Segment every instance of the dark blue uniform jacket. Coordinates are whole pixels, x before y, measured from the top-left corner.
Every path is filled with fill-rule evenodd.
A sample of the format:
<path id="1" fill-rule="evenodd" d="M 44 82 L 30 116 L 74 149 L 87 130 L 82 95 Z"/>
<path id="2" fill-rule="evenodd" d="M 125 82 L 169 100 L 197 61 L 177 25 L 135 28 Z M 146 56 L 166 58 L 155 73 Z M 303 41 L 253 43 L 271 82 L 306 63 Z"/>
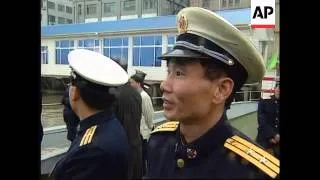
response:
<path id="1" fill-rule="evenodd" d="M 273 96 L 271 96 L 271 99 L 263 99 L 259 102 L 258 107 L 258 126 L 259 124 L 258 130 L 258 134 L 256 139 L 258 143 L 259 143 L 266 148 L 269 148 L 271 144 L 269 143 L 269 139 L 274 137 L 278 132 L 279 134 L 280 122 L 280 99 L 277 99 Z"/>
<path id="2" fill-rule="evenodd" d="M 279 170 L 279 161 L 266 152 L 260 147 L 247 137 L 242 134 L 237 133 L 229 123 L 223 119 L 225 116 L 213 127 L 203 135 L 191 143 L 187 144 L 184 140 L 179 131 L 179 127 L 175 128 L 171 125 L 157 127 L 152 134 L 149 140 L 148 148 L 148 169 L 147 178 L 193 178 L 226 179 L 240 178 L 245 179 L 270 177 L 250 161 L 261 164 L 262 169 L 266 170 L 272 177 L 278 176 Z M 265 161 L 266 158 L 269 162 Z"/>
<path id="3" fill-rule="evenodd" d="M 76 139 L 72 142 L 71 146 L 66 155 L 57 163 L 53 172 L 55 179 L 60 180 L 89 180 L 122 179 L 127 179 L 128 162 L 130 147 L 124 130 L 120 123 L 111 112 L 100 112 L 85 119 L 80 122 L 80 130 Z"/>

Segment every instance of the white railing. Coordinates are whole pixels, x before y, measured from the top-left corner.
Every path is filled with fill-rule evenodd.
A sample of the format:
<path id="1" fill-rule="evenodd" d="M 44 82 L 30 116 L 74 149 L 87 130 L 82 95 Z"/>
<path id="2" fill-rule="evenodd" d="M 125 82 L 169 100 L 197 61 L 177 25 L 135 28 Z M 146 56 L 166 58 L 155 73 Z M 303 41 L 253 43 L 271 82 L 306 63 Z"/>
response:
<path id="1" fill-rule="evenodd" d="M 255 101 L 259 101 L 261 96 L 262 91 L 242 91 L 240 92 L 236 92 L 234 98 L 233 102 L 242 102 Z"/>
<path id="2" fill-rule="evenodd" d="M 241 92 L 236 92 L 233 102 L 238 102 L 255 101 L 259 101 L 261 96 L 264 93 L 261 91 L 239 91 Z M 62 103 L 45 103 L 47 104 L 42 104 L 42 106 L 55 106 L 62 105 Z M 162 100 L 162 97 L 154 97 L 150 98 L 153 100 Z"/>
<path id="3" fill-rule="evenodd" d="M 44 125 L 44 127 L 49 127 L 53 126 L 64 125 L 63 116 L 63 105 L 60 103 L 49 103 L 45 104 L 42 104 L 43 109 L 42 110 L 42 114 L 41 114 Z M 248 103 L 260 100 L 263 93 L 262 91 L 241 91 L 235 93 L 234 98 L 232 104 L 237 104 Z M 152 97 L 153 106 L 155 111 L 154 118 L 157 122 L 162 120 L 160 116 L 158 117 L 159 112 L 161 114 L 163 109 L 162 104 L 162 97 Z"/>
<path id="4" fill-rule="evenodd" d="M 42 104 L 42 106 L 51 106 L 62 105 L 61 101 L 60 103 L 52 103 Z"/>
<path id="5" fill-rule="evenodd" d="M 262 91 L 239 91 L 241 92 L 236 92 L 234 99 L 233 103 L 234 102 L 240 102 L 255 101 L 259 101 L 261 96 Z M 163 98 L 161 97 L 153 97 L 150 99 L 154 100 L 158 100 Z"/>

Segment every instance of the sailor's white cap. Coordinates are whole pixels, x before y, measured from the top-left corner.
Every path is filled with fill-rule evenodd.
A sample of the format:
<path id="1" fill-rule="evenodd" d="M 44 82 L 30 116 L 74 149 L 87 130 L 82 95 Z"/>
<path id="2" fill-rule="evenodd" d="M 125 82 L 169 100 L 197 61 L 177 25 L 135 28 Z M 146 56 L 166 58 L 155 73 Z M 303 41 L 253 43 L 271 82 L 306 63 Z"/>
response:
<path id="1" fill-rule="evenodd" d="M 113 87 L 122 85 L 128 82 L 128 75 L 126 71 L 119 65 L 116 62 L 100 53 L 84 49 L 77 49 L 72 51 L 68 54 L 68 58 L 69 64 L 72 70 L 73 71 L 84 79 L 95 84 L 97 84 L 105 86 L 109 86 Z"/>

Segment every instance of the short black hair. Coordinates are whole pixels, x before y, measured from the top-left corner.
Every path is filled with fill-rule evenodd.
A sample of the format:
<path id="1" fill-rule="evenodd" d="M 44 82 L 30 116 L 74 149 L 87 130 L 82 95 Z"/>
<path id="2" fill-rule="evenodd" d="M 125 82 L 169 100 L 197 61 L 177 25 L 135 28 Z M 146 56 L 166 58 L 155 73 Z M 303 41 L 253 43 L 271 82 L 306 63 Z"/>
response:
<path id="1" fill-rule="evenodd" d="M 140 85 L 143 89 L 144 87 L 144 81 L 140 75 L 136 74 L 135 74 L 130 77 L 130 78 L 139 83 L 140 83 Z"/>
<path id="2" fill-rule="evenodd" d="M 136 81 L 136 82 L 143 83 L 143 79 L 141 78 L 142 77 L 137 74 L 135 74 L 130 77 L 130 78 Z"/>
<path id="3" fill-rule="evenodd" d="M 110 88 L 114 88 L 113 87 L 109 87 L 93 83 L 86 80 L 75 73 L 76 74 L 76 78 L 71 78 L 71 84 L 79 89 L 79 92 L 81 97 L 86 104 L 92 108 L 99 110 L 108 109 L 112 108 L 114 106 L 116 99 L 116 95 L 110 92 Z"/>
<path id="4" fill-rule="evenodd" d="M 228 109 L 233 101 L 236 92 L 240 91 L 241 88 L 244 84 L 248 76 L 248 74 L 246 70 L 236 61 L 234 61 L 235 63 L 234 65 L 230 66 L 227 65 L 218 60 L 201 60 L 200 63 L 204 68 L 205 70 L 205 75 L 208 79 L 213 80 L 217 78 L 222 76 L 223 72 L 224 73 L 233 80 L 234 84 L 234 86 L 232 92 L 228 98 L 226 100 L 225 105 L 226 109 Z"/>

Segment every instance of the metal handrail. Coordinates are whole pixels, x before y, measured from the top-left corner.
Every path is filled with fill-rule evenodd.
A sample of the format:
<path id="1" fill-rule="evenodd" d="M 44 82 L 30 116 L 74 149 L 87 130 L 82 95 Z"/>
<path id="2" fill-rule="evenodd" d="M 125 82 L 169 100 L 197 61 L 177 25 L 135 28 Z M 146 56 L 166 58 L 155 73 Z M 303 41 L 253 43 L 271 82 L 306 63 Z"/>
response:
<path id="1" fill-rule="evenodd" d="M 261 96 L 261 93 L 264 93 L 261 91 L 242 91 L 234 93 L 237 94 L 243 94 L 242 100 L 236 100 L 236 96 L 233 101 L 234 102 L 239 102 L 254 101 L 259 101 Z M 252 95 L 254 93 L 259 93 L 259 94 L 258 98 L 253 98 Z M 247 96 L 247 97 L 245 96 L 246 94 Z"/>
<path id="2" fill-rule="evenodd" d="M 62 103 L 45 103 L 47 104 L 42 104 L 42 106 L 51 106 L 62 105 Z"/>
<path id="3" fill-rule="evenodd" d="M 243 96 L 242 100 L 236 100 L 236 98 L 237 98 L 239 97 L 235 97 L 233 102 L 241 102 L 252 101 L 256 101 L 260 100 L 261 94 L 262 96 L 264 92 L 262 91 L 240 91 L 235 93 L 236 94 L 243 94 L 244 98 Z M 45 103 L 47 104 L 42 104 L 42 106 L 53 106 L 62 105 L 62 103 Z M 254 93 L 260 93 L 258 97 L 259 98 L 253 98 L 252 95 Z M 162 97 L 153 97 L 150 99 L 155 100 L 162 99 Z M 245 97 L 246 93 L 248 96 L 246 96 L 248 98 L 245 98 Z"/>

